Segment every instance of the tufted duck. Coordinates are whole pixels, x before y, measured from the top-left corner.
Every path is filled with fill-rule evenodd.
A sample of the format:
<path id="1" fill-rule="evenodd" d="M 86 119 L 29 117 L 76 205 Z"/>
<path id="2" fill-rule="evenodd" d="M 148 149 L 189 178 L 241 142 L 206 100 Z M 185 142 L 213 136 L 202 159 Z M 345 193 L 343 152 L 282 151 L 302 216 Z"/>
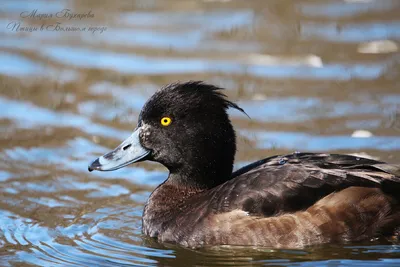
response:
<path id="1" fill-rule="evenodd" d="M 143 232 L 161 242 L 171 242 L 193 248 L 215 245 L 243 245 L 296 248 L 325 243 L 359 241 L 381 236 L 400 236 L 400 166 L 354 156 L 333 154 L 301 153 L 270 157 L 251 164 L 233 173 L 232 169 L 236 150 L 235 133 L 226 110 L 231 107 L 244 112 L 238 105 L 226 99 L 220 88 L 201 82 L 193 82 L 171 84 L 156 92 L 145 104 L 140 114 L 138 124 L 132 135 L 114 150 L 97 159 L 89 165 L 89 170 L 110 171 L 118 169 L 135 162 L 149 160 L 161 163 L 169 170 L 169 175 L 165 182 L 156 188 L 145 205 L 143 217 Z"/>

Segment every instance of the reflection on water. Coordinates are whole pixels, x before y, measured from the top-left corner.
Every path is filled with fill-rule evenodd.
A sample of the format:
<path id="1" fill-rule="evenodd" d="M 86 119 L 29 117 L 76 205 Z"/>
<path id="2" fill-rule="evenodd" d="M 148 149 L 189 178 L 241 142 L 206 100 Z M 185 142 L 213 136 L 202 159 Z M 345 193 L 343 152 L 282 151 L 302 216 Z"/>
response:
<path id="1" fill-rule="evenodd" d="M 147 98 L 160 86 L 178 80 L 200 79 L 227 88 L 226 93 L 246 110 L 251 120 L 236 111 L 229 111 L 237 130 L 239 143 L 236 167 L 269 155 L 299 151 L 325 151 L 343 153 L 358 153 L 391 162 L 400 162 L 400 83 L 399 74 L 400 6 L 398 1 L 283 1 L 154 1 L 118 2 L 96 1 L 3 1 L 0 16 L 0 61 L 0 130 L 0 266 L 191 266 L 245 265 L 350 266 L 399 266 L 400 244 L 380 240 L 343 246 L 325 246 L 299 250 L 219 247 L 194 251 L 170 245 L 159 244 L 141 235 L 141 213 L 150 192 L 167 177 L 165 169 L 158 164 L 144 163 L 110 173 L 86 173 L 87 163 L 96 156 L 116 146 L 135 127 L 137 115 Z M 93 18 L 77 19 L 58 18 L 54 15 L 65 8 L 79 14 L 91 11 Z M 104 31 L 59 31 L 39 27 L 58 24 L 64 28 L 107 27 Z M 53 14 L 52 18 L 20 17 L 20 12 L 32 12 L 36 10 L 36 14 Z M 356 138 L 351 135 L 358 130 L 367 131 L 369 138 Z M 10 23 L 19 24 L 19 29 L 11 27 Z"/>

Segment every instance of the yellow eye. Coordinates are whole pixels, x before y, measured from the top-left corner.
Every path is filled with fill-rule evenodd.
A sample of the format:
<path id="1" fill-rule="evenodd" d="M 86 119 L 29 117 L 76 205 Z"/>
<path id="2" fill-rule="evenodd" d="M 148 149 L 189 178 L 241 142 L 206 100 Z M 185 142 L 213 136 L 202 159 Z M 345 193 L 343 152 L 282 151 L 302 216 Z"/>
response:
<path id="1" fill-rule="evenodd" d="M 169 126 L 172 122 L 171 118 L 167 117 L 163 117 L 161 120 L 161 124 L 164 126 Z"/>

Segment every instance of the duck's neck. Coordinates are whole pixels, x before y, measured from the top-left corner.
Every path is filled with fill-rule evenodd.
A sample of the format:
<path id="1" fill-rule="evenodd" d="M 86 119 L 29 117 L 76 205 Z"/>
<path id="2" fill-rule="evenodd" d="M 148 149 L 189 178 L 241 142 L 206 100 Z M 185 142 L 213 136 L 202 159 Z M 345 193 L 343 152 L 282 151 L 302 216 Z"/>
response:
<path id="1" fill-rule="evenodd" d="M 200 150 L 194 155 L 187 156 L 183 160 L 183 164 L 169 168 L 170 174 L 166 183 L 181 188 L 188 188 L 188 190 L 207 190 L 215 187 L 231 179 L 234 159 L 235 148 L 231 148 L 221 147 L 221 150 L 207 150 L 208 154 Z M 216 151 L 213 153 L 209 153 L 209 151 Z"/>

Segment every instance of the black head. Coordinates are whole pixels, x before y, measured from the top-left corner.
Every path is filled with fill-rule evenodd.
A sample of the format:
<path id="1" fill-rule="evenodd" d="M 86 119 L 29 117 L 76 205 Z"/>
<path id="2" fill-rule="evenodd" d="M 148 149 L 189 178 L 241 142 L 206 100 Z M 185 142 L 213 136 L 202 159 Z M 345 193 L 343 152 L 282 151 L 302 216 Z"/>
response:
<path id="1" fill-rule="evenodd" d="M 133 135 L 124 142 L 115 150 L 105 155 L 94 162 L 88 169 L 113 170 L 136 161 L 145 159 L 159 162 L 169 169 L 170 173 L 169 181 L 195 187 L 210 188 L 229 180 L 231 176 L 236 148 L 235 134 L 227 113 L 227 108 L 232 107 L 244 112 L 241 108 L 226 99 L 225 95 L 220 92 L 221 88 L 201 82 L 177 83 L 171 84 L 157 91 L 145 104 L 140 114 L 138 126 Z M 125 161 L 110 165 L 110 161 L 121 160 Z M 131 155 L 126 157 L 123 153 Z"/>

